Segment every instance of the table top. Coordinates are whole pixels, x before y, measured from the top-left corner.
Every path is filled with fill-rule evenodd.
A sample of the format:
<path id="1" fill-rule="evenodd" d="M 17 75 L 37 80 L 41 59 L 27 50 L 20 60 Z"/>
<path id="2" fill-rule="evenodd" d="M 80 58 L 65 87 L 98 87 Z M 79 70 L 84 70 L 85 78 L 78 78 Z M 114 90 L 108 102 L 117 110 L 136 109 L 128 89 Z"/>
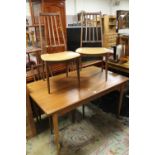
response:
<path id="1" fill-rule="evenodd" d="M 75 52 L 69 51 L 65 51 L 63 52 L 48 54 L 43 54 L 41 55 L 41 59 L 44 61 L 48 61 L 57 62 L 70 60 L 75 58 L 80 57 L 80 54 L 79 54 Z"/>
<path id="2" fill-rule="evenodd" d="M 110 53 L 110 54 L 113 53 L 112 50 L 108 49 L 109 48 L 97 47 L 90 47 L 92 48 L 85 47 L 81 47 L 83 48 L 78 48 L 76 51 L 77 53 L 91 55 L 100 55 Z"/>
<path id="3" fill-rule="evenodd" d="M 127 77 L 108 71 L 108 79 L 109 80 L 105 81 L 105 72 L 101 72 L 101 69 L 97 67 L 93 66 L 90 67 L 87 67 L 82 69 L 80 73 L 80 88 L 78 84 L 76 72 L 77 71 L 69 72 L 69 77 L 67 78 L 65 74 L 61 74 L 50 78 L 51 88 L 51 92 L 52 93 L 48 94 L 47 87 L 47 81 L 41 80 L 27 84 L 27 87 L 30 95 L 33 99 L 38 105 L 47 115 L 51 115 L 58 112 L 58 113 L 61 112 L 66 109 L 76 105 L 80 105 L 82 103 L 88 102 L 102 95 L 115 87 L 128 81 Z"/>

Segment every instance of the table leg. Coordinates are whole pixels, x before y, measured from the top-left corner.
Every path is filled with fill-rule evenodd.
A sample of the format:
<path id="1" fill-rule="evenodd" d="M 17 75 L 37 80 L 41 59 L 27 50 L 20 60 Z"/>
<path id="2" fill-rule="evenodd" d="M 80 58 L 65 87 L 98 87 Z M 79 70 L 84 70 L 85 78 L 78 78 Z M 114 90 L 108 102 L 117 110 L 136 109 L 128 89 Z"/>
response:
<path id="1" fill-rule="evenodd" d="M 48 92 L 50 95 L 50 89 L 49 76 L 48 68 L 48 64 L 49 63 L 45 62 L 46 70 L 46 74 L 47 84 Z"/>
<path id="2" fill-rule="evenodd" d="M 105 59 L 106 57 L 105 62 L 105 78 L 107 82 L 108 76 L 108 55 L 106 55 Z"/>
<path id="3" fill-rule="evenodd" d="M 77 71 L 78 83 L 80 87 L 80 70 L 79 63 L 80 65 L 79 61 L 80 63 L 80 58 L 77 58 L 76 61 L 76 67 Z"/>
<path id="4" fill-rule="evenodd" d="M 35 122 L 34 122 L 32 110 L 30 98 L 28 89 L 26 87 L 26 107 L 27 113 L 26 122 L 27 120 L 29 127 L 30 125 L 30 130 L 31 131 L 28 136 L 27 134 L 26 136 L 32 137 L 36 135 L 36 129 Z"/>
<path id="5" fill-rule="evenodd" d="M 72 110 L 71 113 L 71 117 L 72 123 L 75 123 L 76 115 L 75 117 L 76 111 L 77 110 Z"/>
<path id="6" fill-rule="evenodd" d="M 117 115 L 118 119 L 119 118 L 122 105 L 123 98 L 124 90 L 124 85 L 123 83 L 120 87 L 120 92 L 118 104 Z"/>
<path id="7" fill-rule="evenodd" d="M 56 146 L 57 150 L 57 154 L 59 154 L 60 149 L 59 138 L 59 134 L 58 121 L 58 116 L 59 115 L 55 114 L 53 116 L 53 120 L 54 134 L 54 142 Z"/>
<path id="8" fill-rule="evenodd" d="M 49 122 L 50 130 L 51 134 L 53 134 L 53 130 L 52 125 L 51 117 L 49 117 Z"/>

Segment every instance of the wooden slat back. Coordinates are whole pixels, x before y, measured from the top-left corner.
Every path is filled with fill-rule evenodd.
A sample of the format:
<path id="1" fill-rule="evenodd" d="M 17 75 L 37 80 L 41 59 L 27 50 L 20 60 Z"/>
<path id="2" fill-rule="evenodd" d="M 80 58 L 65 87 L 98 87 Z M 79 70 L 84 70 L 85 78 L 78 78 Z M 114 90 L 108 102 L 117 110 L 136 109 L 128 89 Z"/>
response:
<path id="1" fill-rule="evenodd" d="M 52 47 L 50 48 L 57 47 L 65 47 L 65 51 L 67 47 L 66 46 L 66 42 L 64 32 L 62 25 L 61 16 L 59 12 L 57 13 L 40 13 L 39 18 L 39 25 L 40 33 L 41 47 L 42 49 L 46 49 L 44 47 L 48 48 Z M 44 29 L 42 29 L 41 25 L 41 21 L 43 21 Z M 44 50 L 43 50 L 44 52 L 46 51 Z"/>
<path id="2" fill-rule="evenodd" d="M 102 27 L 101 12 L 91 12 L 93 13 L 86 12 L 82 12 L 81 17 L 81 37 L 80 46 L 83 47 L 83 43 L 101 43 L 103 45 Z"/>

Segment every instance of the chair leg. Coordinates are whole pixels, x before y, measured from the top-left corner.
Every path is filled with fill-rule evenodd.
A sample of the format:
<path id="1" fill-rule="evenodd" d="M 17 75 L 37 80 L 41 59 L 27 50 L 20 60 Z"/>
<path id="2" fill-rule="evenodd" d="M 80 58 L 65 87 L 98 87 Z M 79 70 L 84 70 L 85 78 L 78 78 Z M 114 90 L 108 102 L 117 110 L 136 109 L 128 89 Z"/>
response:
<path id="1" fill-rule="evenodd" d="M 76 63 L 74 59 L 73 62 L 72 60 L 70 67 L 71 65 L 70 70 L 73 71 L 75 70 L 75 63 Z"/>
<path id="2" fill-rule="evenodd" d="M 43 64 L 39 65 L 39 79 L 44 79 L 42 72 L 42 65 Z"/>
<path id="3" fill-rule="evenodd" d="M 47 62 L 45 63 L 46 67 L 46 74 L 47 84 L 48 92 L 50 95 L 50 86 L 49 75 L 48 66 Z"/>
<path id="4" fill-rule="evenodd" d="M 41 79 L 40 78 L 40 73 L 39 66 L 40 65 L 36 66 L 37 72 L 37 80 Z"/>
<path id="5" fill-rule="evenodd" d="M 49 64 L 48 66 L 48 74 L 50 71 L 50 76 L 53 76 L 53 72 L 50 70 L 52 70 Z"/>
<path id="6" fill-rule="evenodd" d="M 80 71 L 82 70 L 82 57 L 79 58 Z"/>

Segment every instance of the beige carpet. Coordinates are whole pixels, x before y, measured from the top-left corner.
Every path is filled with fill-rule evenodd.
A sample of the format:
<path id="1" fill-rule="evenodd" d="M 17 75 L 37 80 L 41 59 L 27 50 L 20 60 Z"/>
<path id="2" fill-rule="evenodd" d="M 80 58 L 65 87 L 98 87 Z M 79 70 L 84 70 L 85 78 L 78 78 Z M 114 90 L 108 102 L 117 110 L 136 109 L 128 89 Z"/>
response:
<path id="1" fill-rule="evenodd" d="M 74 124 L 67 118 L 59 121 L 60 132 L 61 154 L 62 155 L 75 155 L 73 154 L 80 155 L 128 155 L 129 141 L 129 135 L 128 118 L 123 117 L 118 120 L 113 114 L 106 113 L 99 109 L 95 105 L 89 104 L 86 109 L 86 118 L 82 120 L 80 108 L 76 111 L 76 120 L 77 120 Z M 27 141 L 26 148 L 27 146 L 27 155 L 56 155 L 56 151 L 55 147 L 53 143 L 53 135 L 50 134 L 50 130 L 48 129 L 35 137 Z"/>

